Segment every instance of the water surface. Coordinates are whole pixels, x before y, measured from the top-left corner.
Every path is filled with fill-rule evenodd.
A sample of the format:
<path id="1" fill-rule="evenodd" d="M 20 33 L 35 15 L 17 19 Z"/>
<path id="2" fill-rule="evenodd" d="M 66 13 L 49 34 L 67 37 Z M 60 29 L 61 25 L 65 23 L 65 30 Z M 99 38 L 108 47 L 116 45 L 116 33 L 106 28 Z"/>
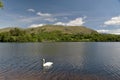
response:
<path id="1" fill-rule="evenodd" d="M 58 43 L 0 43 L 0 80 L 120 80 L 120 43 L 114 42 L 106 42 L 108 43 L 102 42 L 104 43 L 98 42 L 99 43 L 93 42 L 66 42 L 60 43 L 62 42 Z M 47 61 L 51 61 L 54 63 L 52 68 L 51 68 L 48 70 L 43 69 L 41 65 L 42 65 L 42 63 L 41 58 L 45 58 Z"/>

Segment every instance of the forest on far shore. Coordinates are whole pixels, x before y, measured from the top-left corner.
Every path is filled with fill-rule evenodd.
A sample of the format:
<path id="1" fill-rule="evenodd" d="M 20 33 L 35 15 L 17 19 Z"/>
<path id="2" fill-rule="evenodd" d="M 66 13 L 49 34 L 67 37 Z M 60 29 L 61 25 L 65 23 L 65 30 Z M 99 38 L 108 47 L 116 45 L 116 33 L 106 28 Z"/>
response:
<path id="1" fill-rule="evenodd" d="M 120 35 L 106 34 L 94 33 L 94 32 L 90 34 L 77 33 L 75 34 L 62 33 L 61 31 L 57 31 L 56 29 L 56 31 L 46 32 L 42 31 L 35 33 L 28 31 L 17 28 L 13 28 L 15 29 L 11 29 L 10 31 L 1 32 L 0 35 L 0 42 L 119 42 L 120 40 Z"/>

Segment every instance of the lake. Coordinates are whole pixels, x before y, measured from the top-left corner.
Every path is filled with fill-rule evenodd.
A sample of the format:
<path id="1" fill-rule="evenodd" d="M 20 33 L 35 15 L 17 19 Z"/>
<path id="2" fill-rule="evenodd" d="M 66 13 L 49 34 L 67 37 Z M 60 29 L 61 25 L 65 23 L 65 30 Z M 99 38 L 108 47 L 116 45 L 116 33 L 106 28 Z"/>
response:
<path id="1" fill-rule="evenodd" d="M 120 80 L 120 43 L 118 42 L 61 42 L 55 43 L 57 42 L 49 43 L 45 42 L 47 43 L 0 43 L 0 80 Z M 50 61 L 54 63 L 52 67 L 49 69 L 43 69 L 41 65 L 42 65 L 42 58 L 44 58 L 47 60 L 45 61 Z"/>

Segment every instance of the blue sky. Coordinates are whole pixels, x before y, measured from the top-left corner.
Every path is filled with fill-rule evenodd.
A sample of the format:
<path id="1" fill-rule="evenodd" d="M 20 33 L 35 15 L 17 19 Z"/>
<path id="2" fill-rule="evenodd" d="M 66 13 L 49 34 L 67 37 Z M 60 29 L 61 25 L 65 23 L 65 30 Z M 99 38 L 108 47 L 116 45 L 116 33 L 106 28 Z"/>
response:
<path id="1" fill-rule="evenodd" d="M 0 12 L 0 28 L 11 27 L 16 27 L 16 26 L 25 28 L 32 27 L 41 26 L 47 24 L 61 25 L 70 26 L 78 26 L 82 25 L 96 30 L 100 32 L 103 32 L 116 34 L 120 34 L 120 0 L 2 0 L 4 3 L 4 9 L 1 9 Z"/>

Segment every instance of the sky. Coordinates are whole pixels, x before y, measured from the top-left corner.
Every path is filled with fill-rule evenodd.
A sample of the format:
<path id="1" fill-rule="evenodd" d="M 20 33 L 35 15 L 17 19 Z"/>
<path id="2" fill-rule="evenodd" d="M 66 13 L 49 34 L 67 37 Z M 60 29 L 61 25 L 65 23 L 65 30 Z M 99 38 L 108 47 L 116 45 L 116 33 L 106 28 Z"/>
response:
<path id="1" fill-rule="evenodd" d="M 92 29 L 96 30 L 99 32 L 103 33 L 120 34 L 120 0 L 2 0 L 4 4 L 4 8 L 2 9 L 0 9 L 0 28 L 13 27 L 18 27 L 25 28 L 41 26 L 48 24 L 58 25 L 71 26 L 85 26 Z"/>

